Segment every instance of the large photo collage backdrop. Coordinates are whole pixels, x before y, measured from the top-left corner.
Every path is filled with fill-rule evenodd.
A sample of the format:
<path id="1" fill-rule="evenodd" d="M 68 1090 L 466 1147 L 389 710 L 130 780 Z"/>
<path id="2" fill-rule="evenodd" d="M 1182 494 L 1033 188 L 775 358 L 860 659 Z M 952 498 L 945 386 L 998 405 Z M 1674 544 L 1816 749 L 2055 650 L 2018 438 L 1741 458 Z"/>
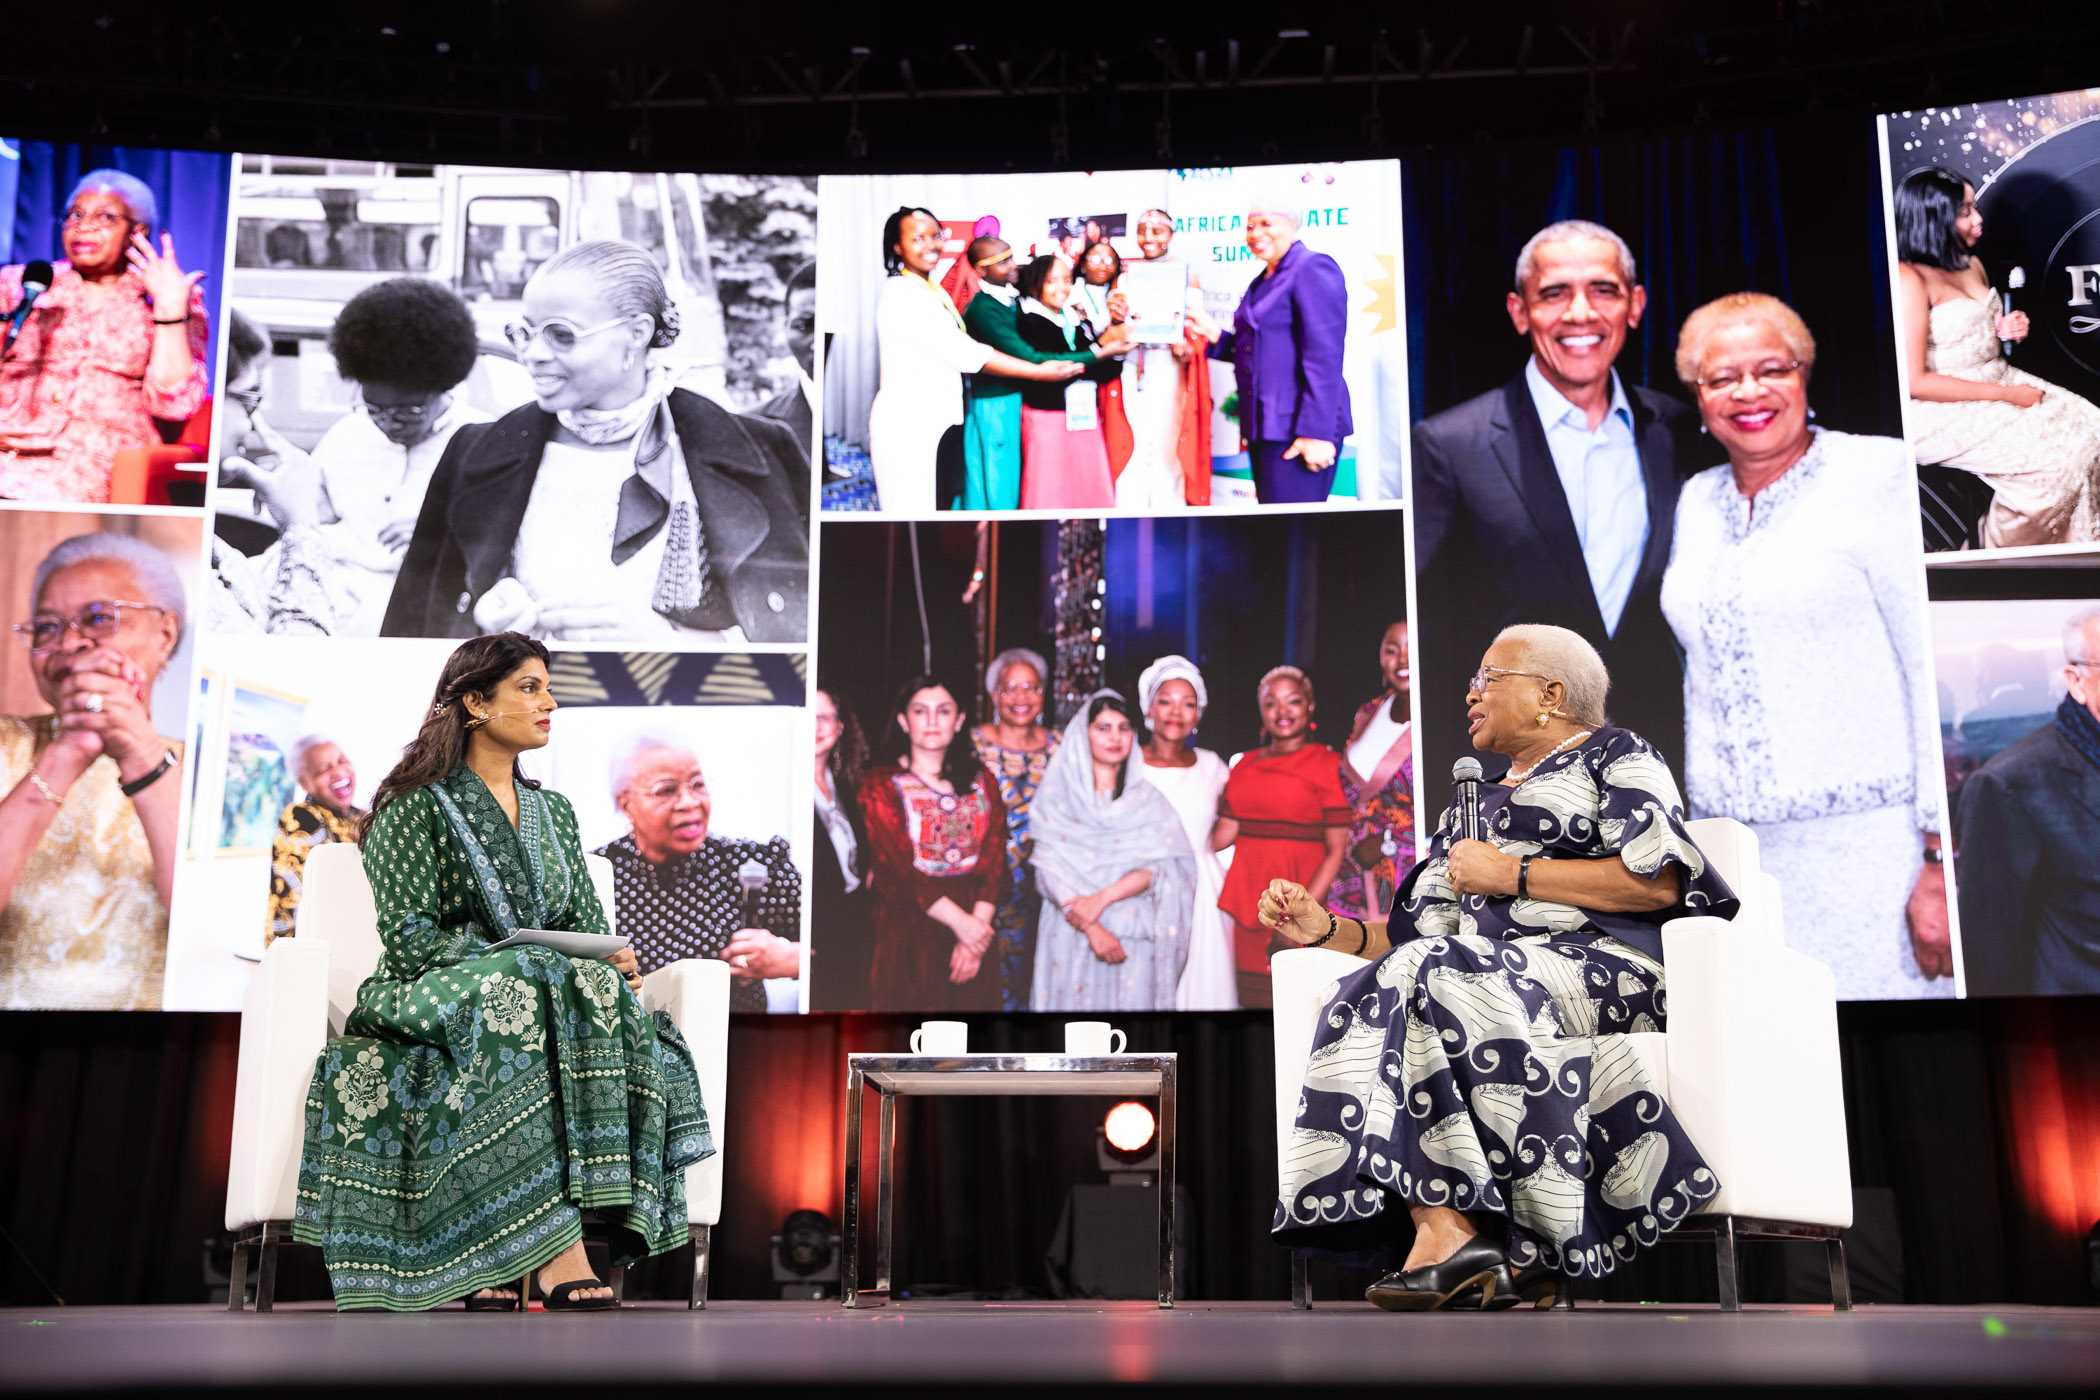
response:
<path id="1" fill-rule="evenodd" d="M 303 864 L 320 844 L 356 841 L 376 789 L 431 713 L 446 659 L 463 638 L 516 630 L 549 649 L 550 739 L 523 768 L 574 808 L 579 846 L 610 864 L 613 918 L 646 971 L 684 957 L 727 960 L 738 1011 L 1207 1011 L 1268 1004 L 1261 890 L 1285 878 L 1344 916 L 1384 918 L 1447 820 L 1452 763 L 1472 755 L 1500 774 L 1493 689 L 1525 674 L 1507 626 L 1548 623 L 1585 637 L 1609 668 L 1608 720 L 1654 750 L 1692 816 L 1747 823 L 1780 887 L 1787 941 L 1832 966 L 1846 999 L 2100 992 L 2100 543 L 2100 110 L 2088 92 L 1887 115 L 1870 131 L 1807 126 L 1309 165 L 984 175 L 778 177 L 461 167 L 0 140 L 0 577 L 13 634 L 0 683 L 0 1009 L 236 1009 L 275 940 L 299 937 Z"/>

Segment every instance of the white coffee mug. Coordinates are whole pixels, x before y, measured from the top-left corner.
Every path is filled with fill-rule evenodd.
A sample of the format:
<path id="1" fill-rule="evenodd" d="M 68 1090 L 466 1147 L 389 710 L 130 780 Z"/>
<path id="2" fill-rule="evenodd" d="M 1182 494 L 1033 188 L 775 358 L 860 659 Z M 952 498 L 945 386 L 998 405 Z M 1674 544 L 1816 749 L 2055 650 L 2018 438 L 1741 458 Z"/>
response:
<path id="1" fill-rule="evenodd" d="M 1082 1021 L 1065 1023 L 1065 1053 L 1077 1057 L 1095 1057 L 1122 1054 L 1127 1046 L 1127 1033 L 1119 1028 L 1112 1028 L 1107 1022 Z"/>
<path id="2" fill-rule="evenodd" d="M 957 1021 L 929 1020 L 913 1031 L 909 1041 L 912 1054 L 934 1056 L 954 1056 L 967 1054 L 968 1023 Z"/>

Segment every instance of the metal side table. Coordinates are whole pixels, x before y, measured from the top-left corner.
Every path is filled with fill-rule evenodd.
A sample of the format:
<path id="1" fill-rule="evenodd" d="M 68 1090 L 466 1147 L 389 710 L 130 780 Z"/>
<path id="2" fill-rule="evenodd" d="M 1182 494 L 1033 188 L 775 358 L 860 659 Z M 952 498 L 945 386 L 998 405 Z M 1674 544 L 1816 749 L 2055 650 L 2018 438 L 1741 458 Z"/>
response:
<path id="1" fill-rule="evenodd" d="M 1079 1057 L 1048 1053 L 947 1056 L 852 1054 L 847 1057 L 847 1105 L 843 1305 L 848 1308 L 877 1307 L 891 1301 L 893 1290 L 894 1145 L 896 1100 L 904 1096 L 1053 1096 L 1154 1097 L 1158 1098 L 1159 1308 L 1173 1307 L 1174 1272 L 1177 1057 L 1171 1053 Z M 880 1094 L 875 1220 L 876 1240 L 875 1279 L 871 1285 L 863 1280 L 860 1259 L 862 1138 L 862 1104 L 868 1087 Z"/>

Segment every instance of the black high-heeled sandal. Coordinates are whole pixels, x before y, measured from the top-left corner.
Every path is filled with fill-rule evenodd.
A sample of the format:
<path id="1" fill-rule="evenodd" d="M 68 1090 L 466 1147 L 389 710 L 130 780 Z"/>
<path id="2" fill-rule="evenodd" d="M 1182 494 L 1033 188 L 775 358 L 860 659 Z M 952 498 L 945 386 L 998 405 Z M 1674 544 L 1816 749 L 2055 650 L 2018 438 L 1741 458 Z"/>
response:
<path id="1" fill-rule="evenodd" d="M 594 1277 L 566 1282 L 547 1289 L 540 1284 L 537 1272 L 532 1277 L 533 1290 L 542 1297 L 546 1312 L 611 1310 L 618 1307 L 618 1299 L 610 1295 L 611 1285 Z M 575 1297 L 581 1290 L 601 1288 L 608 1290 L 608 1297 Z"/>
<path id="2" fill-rule="evenodd" d="M 518 1296 L 482 1296 L 478 1293 L 468 1295 L 464 1298 L 465 1310 L 469 1312 L 514 1312 L 519 1310 L 520 1302 Z"/>
<path id="3" fill-rule="evenodd" d="M 1366 1299 L 1387 1312 L 1492 1308 L 1509 1307 L 1517 1294 L 1503 1248 L 1482 1236 L 1475 1236 L 1438 1264 L 1386 1274 L 1366 1290 Z"/>

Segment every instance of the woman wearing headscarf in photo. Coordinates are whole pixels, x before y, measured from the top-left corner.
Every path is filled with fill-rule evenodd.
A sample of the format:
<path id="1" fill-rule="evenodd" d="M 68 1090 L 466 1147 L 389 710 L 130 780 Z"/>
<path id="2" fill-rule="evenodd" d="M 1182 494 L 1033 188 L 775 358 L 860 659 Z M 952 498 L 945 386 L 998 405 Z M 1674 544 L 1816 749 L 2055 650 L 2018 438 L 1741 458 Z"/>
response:
<path id="1" fill-rule="evenodd" d="M 1661 605 L 1685 656 L 1686 789 L 1693 817 L 1731 816 L 1757 832 L 1764 868 L 1779 878 L 1789 941 L 1832 966 L 1842 1000 L 1952 995 L 1953 970 L 1941 853 L 1942 762 L 1925 624 L 1925 592 L 1914 472 L 1904 443 L 1815 427 L 1807 402 L 1816 344 L 1798 314 L 1774 297 L 1737 292 L 1695 310 L 1680 333 L 1675 362 L 1708 431 L 1729 459 L 1692 477 L 1680 495 Z"/>
<path id="2" fill-rule="evenodd" d="M 997 933 L 994 947 L 1002 1010 L 1027 1010 L 1040 898 L 1032 873 L 1031 808 L 1060 736 L 1041 722 L 1049 675 L 1048 666 L 1041 654 L 1027 648 L 1010 648 L 993 659 L 986 672 L 987 691 L 995 708 L 994 720 L 971 730 L 977 758 L 994 777 L 1006 810 L 1006 891 L 992 919 Z"/>
<path id="3" fill-rule="evenodd" d="M 875 314 L 880 384 L 869 411 L 869 457 L 882 510 L 916 515 L 952 504 L 939 498 L 939 482 L 953 480 L 959 493 L 966 475 L 962 429 L 964 418 L 963 376 L 985 372 L 1020 381 L 1059 384 L 1080 374 L 1085 366 L 1073 361 L 1029 362 L 998 351 L 971 336 L 953 299 L 931 277 L 943 257 L 947 234 L 930 210 L 905 206 L 889 216 L 882 233 L 882 256 L 888 276 L 878 295 Z"/>
<path id="4" fill-rule="evenodd" d="M 532 379 L 536 402 L 456 432 L 432 479 L 382 625 L 385 636 L 443 636 L 509 629 L 555 640 L 684 643 L 805 640 L 807 629 L 809 467 L 788 430 L 772 420 L 732 413 L 675 384 L 670 366 L 652 363 L 650 351 L 668 348 L 679 336 L 678 313 L 652 255 L 633 244 L 603 240 L 572 244 L 541 265 L 524 288 L 522 315 L 503 330 Z"/>
<path id="5" fill-rule="evenodd" d="M 474 369 L 480 344 L 473 316 L 455 292 L 424 277 L 399 277 L 368 286 L 345 302 L 330 330 L 328 344 L 341 379 L 356 388 L 353 409 L 330 426 L 311 452 L 325 495 L 325 520 L 320 532 L 343 585 L 358 599 L 355 614 L 337 621 L 336 635 L 377 636 L 433 474 L 456 432 L 465 425 L 490 421 L 490 414 L 462 400 L 456 392 Z"/>
<path id="6" fill-rule="evenodd" d="M 2011 364 L 2000 343 L 2026 340 L 2030 322 L 2025 312 L 2008 313 L 1974 250 L 1984 231 L 1973 188 L 1957 175 L 1932 167 L 1908 175 L 1895 189 L 1894 209 L 1899 272 L 1898 289 L 1916 460 L 1922 465 L 1947 465 L 1973 473 L 1994 488 L 1993 502 L 1983 522 L 1981 542 L 1986 548 L 2092 541 L 2100 537 L 2100 406 Z"/>
<path id="7" fill-rule="evenodd" d="M 1385 689 L 1357 710 L 1339 769 L 1342 791 L 1353 812 L 1347 853 L 1326 900 L 1328 907 L 1355 918 L 1382 917 L 1390 907 L 1402 871 L 1414 863 L 1414 773 L 1409 693 L 1410 683 L 1409 623 L 1396 619 L 1382 635 L 1378 656 Z"/>
<path id="8" fill-rule="evenodd" d="M 197 271 L 183 271 L 171 234 L 162 231 L 156 244 L 157 200 L 148 185 L 121 170 L 101 169 L 83 176 L 69 198 L 61 226 L 65 260 L 36 269 L 49 277 L 48 287 L 31 299 L 27 266 L 0 268 L 0 318 L 20 325 L 0 362 L 0 499 L 106 503 L 110 498 L 114 454 L 122 450 L 162 445 L 159 423 L 181 425 L 206 404 L 212 343 Z"/>
<path id="9" fill-rule="evenodd" d="M 1178 816 L 1191 847 L 1196 883 L 1195 908 L 1187 957 L 1175 1000 L 1176 1010 L 1231 1010 L 1239 1007 L 1234 968 L 1234 922 L 1217 906 L 1225 873 L 1210 842 L 1230 770 L 1219 754 L 1192 742 L 1209 696 L 1201 671 L 1185 657 L 1170 654 L 1156 659 L 1139 677 L 1140 707 L 1148 732 L 1135 773 L 1163 792 Z"/>
<path id="10" fill-rule="evenodd" d="M 177 570 L 165 552 L 130 534 L 96 533 L 63 540 L 39 563 L 31 587 L 26 620 L 13 624 L 48 714 L 0 717 L 0 952 L 0 1009 L 132 1010 L 160 1007 L 182 785 L 182 744 L 159 734 L 151 712 L 155 688 L 187 629 L 187 599 Z"/>
<path id="11" fill-rule="evenodd" d="M 814 689 L 812 703 L 815 739 L 814 820 L 808 955 L 821 948 L 825 955 L 813 958 L 809 980 L 811 1008 L 818 1010 L 858 1009 L 866 1006 L 869 921 L 867 832 L 859 804 L 858 783 L 868 767 L 867 743 L 857 719 L 836 692 L 820 686 Z"/>
<path id="12" fill-rule="evenodd" d="M 1116 504 L 1100 395 L 1102 387 L 1119 382 L 1121 363 L 1116 357 L 1102 357 L 1078 367 L 1084 373 L 1070 384 L 1038 383 L 1023 385 L 1021 431 L 1023 458 L 1021 505 L 1024 509 L 1106 509 Z M 1017 276 L 1021 297 L 1018 327 L 1022 339 L 1039 351 L 1090 351 L 1097 343 L 1096 331 L 1072 299 L 1073 281 L 1070 265 L 1052 254 L 1033 259 Z"/>
<path id="13" fill-rule="evenodd" d="M 1198 308 L 1189 312 L 1190 323 L 1210 342 L 1209 357 L 1233 362 L 1241 437 L 1250 456 L 1257 497 L 1262 503 L 1325 501 L 1331 492 L 1343 444 L 1353 430 L 1349 389 L 1342 372 L 1349 310 L 1347 282 L 1335 258 L 1306 248 L 1298 239 L 1300 215 L 1295 208 L 1250 209 L 1245 223 L 1247 248 L 1264 267 L 1245 291 L 1228 332 Z"/>
<path id="14" fill-rule="evenodd" d="M 1271 1005 L 1268 962 L 1274 939 L 1257 917 L 1260 895 L 1273 879 L 1285 879 L 1304 885 L 1316 902 L 1324 900 L 1344 860 L 1352 813 L 1339 784 L 1339 754 L 1311 738 L 1315 700 L 1311 679 L 1297 666 L 1275 666 L 1259 680 L 1257 695 L 1266 745 L 1235 757 L 1211 841 L 1212 849 L 1236 848 L 1217 903 L 1235 922 L 1235 964 L 1240 1006 L 1254 1008 Z"/>
<path id="15" fill-rule="evenodd" d="M 1031 1009 L 1039 1011 L 1160 1011 L 1175 1008 L 1195 915 L 1195 859 L 1178 814 L 1160 789 L 1142 780 L 1128 705 L 1116 691 L 1102 690 L 1070 721 L 1037 798 L 1035 872 L 1043 897 L 1037 936 Z"/>
<path id="16" fill-rule="evenodd" d="M 1006 886 L 1006 815 L 994 779 L 977 760 L 967 734 L 958 692 L 936 677 L 924 674 L 907 681 L 895 697 L 895 758 L 875 764 L 860 782 L 860 803 L 866 823 L 874 916 L 869 1010 L 994 1010 L 1000 1001 L 996 971 L 987 966 L 996 932 L 991 921 Z"/>

